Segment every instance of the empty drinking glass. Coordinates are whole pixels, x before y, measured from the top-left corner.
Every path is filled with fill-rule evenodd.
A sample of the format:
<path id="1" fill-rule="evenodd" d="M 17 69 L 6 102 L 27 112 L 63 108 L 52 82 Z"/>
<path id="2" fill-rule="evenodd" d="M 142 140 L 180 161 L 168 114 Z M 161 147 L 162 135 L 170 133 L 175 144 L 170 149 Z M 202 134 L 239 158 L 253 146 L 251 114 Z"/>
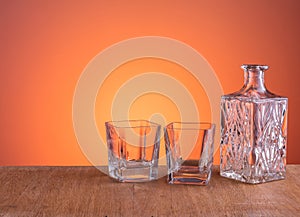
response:
<path id="1" fill-rule="evenodd" d="M 214 141 L 215 125 L 210 123 L 202 123 L 174 122 L 169 124 L 165 128 L 165 142 L 167 158 L 168 174 L 168 183 L 173 184 L 207 185 L 210 179 L 213 160 L 214 146 Z"/>
<path id="2" fill-rule="evenodd" d="M 108 161 L 109 175 L 114 178 L 122 182 L 138 182 L 149 181 L 157 179 L 158 173 L 158 162 L 160 141 L 161 129 L 161 125 L 145 120 L 126 120 L 124 121 L 111 121 L 105 123 L 108 149 Z"/>

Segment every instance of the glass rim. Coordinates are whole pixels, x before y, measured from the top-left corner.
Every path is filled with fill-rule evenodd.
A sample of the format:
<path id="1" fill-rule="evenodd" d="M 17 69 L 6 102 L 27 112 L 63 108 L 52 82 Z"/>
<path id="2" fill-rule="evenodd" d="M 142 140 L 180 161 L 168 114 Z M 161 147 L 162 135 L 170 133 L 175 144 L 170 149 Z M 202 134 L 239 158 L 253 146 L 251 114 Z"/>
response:
<path id="1" fill-rule="evenodd" d="M 169 129 L 192 130 L 211 130 L 215 128 L 216 126 L 216 124 L 209 122 L 189 122 L 173 121 L 175 122 L 171 122 L 165 126 L 165 129 Z M 177 126 L 174 127 L 175 124 L 181 125 L 179 127 Z M 200 127 L 202 126 L 206 126 L 209 125 L 209 127 Z M 194 127 L 194 126 L 198 126 L 199 127 Z"/>
<path id="2" fill-rule="evenodd" d="M 110 125 L 116 128 L 132 128 L 149 127 L 160 127 L 161 125 L 157 123 L 148 120 L 142 119 L 130 119 L 128 120 L 109 121 L 106 121 L 105 123 L 106 127 L 108 125 Z M 129 125 L 132 123 L 141 123 L 137 125 Z M 123 123 L 128 124 L 126 125 L 120 125 L 118 124 Z M 143 123 L 148 123 L 146 124 L 141 124 Z"/>

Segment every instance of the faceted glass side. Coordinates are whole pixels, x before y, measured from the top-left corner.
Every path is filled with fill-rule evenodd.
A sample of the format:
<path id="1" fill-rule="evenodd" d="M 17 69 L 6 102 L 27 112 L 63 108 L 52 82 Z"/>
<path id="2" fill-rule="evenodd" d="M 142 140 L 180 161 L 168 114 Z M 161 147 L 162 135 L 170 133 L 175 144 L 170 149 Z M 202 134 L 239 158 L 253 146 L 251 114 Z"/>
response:
<path id="1" fill-rule="evenodd" d="M 226 177 L 249 183 L 261 183 L 285 178 L 286 168 L 286 154 L 287 132 L 287 98 L 282 97 L 266 98 L 256 98 L 236 96 L 233 94 L 223 96 L 221 100 L 221 139 L 220 150 L 221 154 L 220 175 Z"/>

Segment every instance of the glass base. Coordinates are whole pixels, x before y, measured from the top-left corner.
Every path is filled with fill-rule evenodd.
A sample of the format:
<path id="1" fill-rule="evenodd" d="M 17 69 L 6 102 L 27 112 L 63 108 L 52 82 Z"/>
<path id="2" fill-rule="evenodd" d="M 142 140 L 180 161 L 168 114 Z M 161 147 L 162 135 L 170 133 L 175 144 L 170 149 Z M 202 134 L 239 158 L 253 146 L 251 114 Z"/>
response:
<path id="1" fill-rule="evenodd" d="M 145 182 L 149 181 L 156 180 L 158 175 L 158 168 L 151 165 L 144 165 L 144 164 L 139 162 L 134 164 L 136 165 L 132 166 L 122 167 L 117 167 L 109 166 L 109 174 L 112 178 L 116 179 L 121 182 Z"/>
<path id="2" fill-rule="evenodd" d="M 228 170 L 226 171 L 221 171 L 220 174 L 223 177 L 232 179 L 246 183 L 253 184 L 258 184 L 273 181 L 285 179 L 286 175 L 284 172 L 270 173 L 266 173 L 265 175 L 261 176 L 246 176 L 243 174 L 236 173 L 236 172 L 232 170 Z"/>
<path id="3" fill-rule="evenodd" d="M 198 185 L 206 185 L 209 183 L 211 176 L 211 170 L 207 171 L 200 172 L 198 167 L 193 168 L 189 167 L 191 168 L 182 168 L 177 171 L 169 172 L 168 177 L 168 183 L 171 184 L 179 184 Z"/>

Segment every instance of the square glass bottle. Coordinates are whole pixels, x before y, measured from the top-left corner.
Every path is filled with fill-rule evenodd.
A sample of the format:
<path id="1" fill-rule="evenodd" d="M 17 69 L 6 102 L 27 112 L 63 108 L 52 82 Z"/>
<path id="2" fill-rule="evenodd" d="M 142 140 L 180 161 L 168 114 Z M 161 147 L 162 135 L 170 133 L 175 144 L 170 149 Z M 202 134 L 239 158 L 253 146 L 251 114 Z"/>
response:
<path id="1" fill-rule="evenodd" d="M 252 184 L 260 183 L 282 179 L 286 177 L 286 156 L 287 134 L 287 120 L 288 98 L 276 95 L 268 91 L 264 84 L 264 71 L 268 69 L 268 66 L 262 65 L 241 65 L 244 70 L 244 86 L 237 92 L 222 96 L 221 101 L 221 136 L 220 153 L 221 157 L 220 168 L 220 175 L 229 178 Z"/>

